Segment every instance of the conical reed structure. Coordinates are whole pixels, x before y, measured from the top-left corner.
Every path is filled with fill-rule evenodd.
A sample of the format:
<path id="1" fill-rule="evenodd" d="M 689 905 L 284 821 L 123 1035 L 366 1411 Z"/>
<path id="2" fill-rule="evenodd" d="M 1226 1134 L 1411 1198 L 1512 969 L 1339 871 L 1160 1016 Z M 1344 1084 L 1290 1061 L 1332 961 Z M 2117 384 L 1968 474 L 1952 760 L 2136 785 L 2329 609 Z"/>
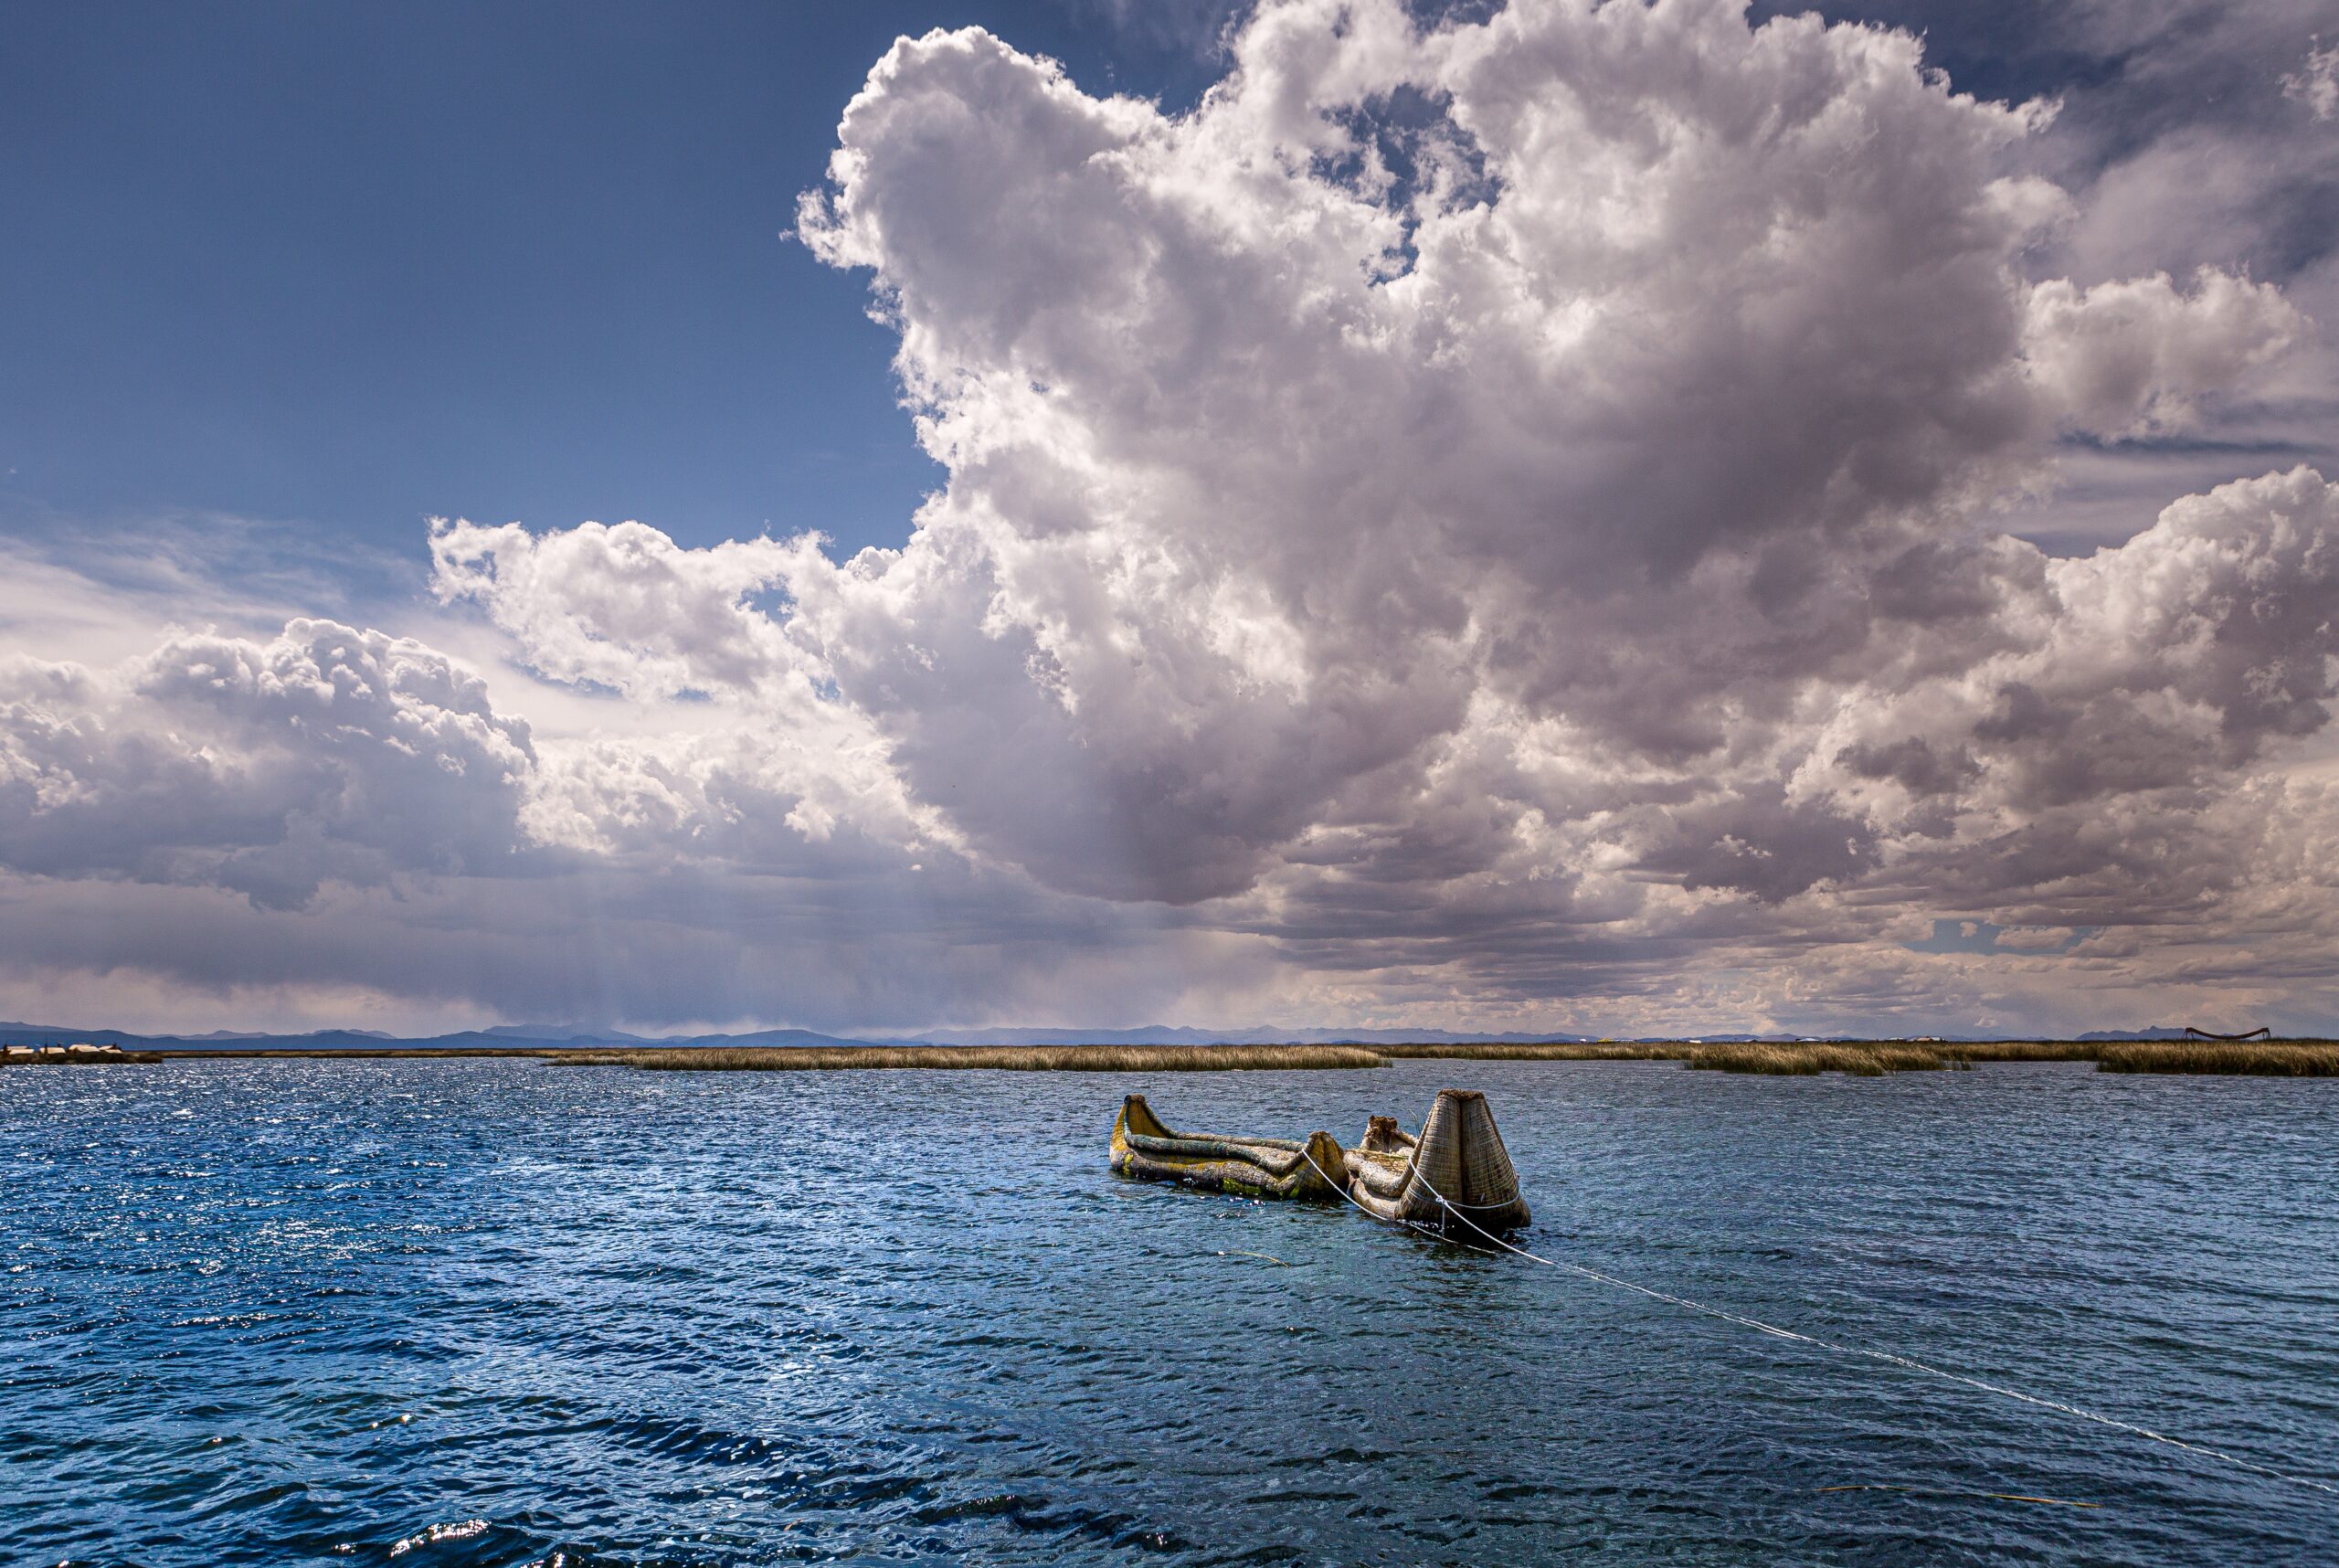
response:
<path id="1" fill-rule="evenodd" d="M 1495 1235 L 1528 1224 L 1532 1215 L 1519 1191 L 1518 1176 L 1482 1093 L 1447 1089 L 1439 1091 L 1420 1137 L 1405 1148 L 1394 1147 L 1405 1136 L 1374 1118 L 1363 1144 L 1348 1153 L 1349 1194 L 1371 1213 L 1387 1221 L 1430 1227 L 1466 1241 L 1475 1231 Z"/>

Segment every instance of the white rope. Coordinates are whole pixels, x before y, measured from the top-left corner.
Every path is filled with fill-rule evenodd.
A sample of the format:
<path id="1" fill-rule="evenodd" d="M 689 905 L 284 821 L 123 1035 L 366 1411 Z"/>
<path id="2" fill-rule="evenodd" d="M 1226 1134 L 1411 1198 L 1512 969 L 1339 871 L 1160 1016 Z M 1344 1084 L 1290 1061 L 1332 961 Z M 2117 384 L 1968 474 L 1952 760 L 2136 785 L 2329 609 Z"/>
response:
<path id="1" fill-rule="evenodd" d="M 2192 1443 L 2074 1405 L 2032 1394 L 1882 1351 L 1839 1344 L 1626 1280 L 1579 1264 L 1549 1258 L 1517 1246 L 1470 1220 L 1462 1208 L 1447 1200 L 1414 1166 L 1413 1174 L 1444 1208 L 1503 1250 L 1539 1263 L 1691 1311 L 1756 1330 L 1763 1334 L 1835 1352 L 1862 1357 L 1939 1378 L 2135 1436 L 2195 1455 L 2213 1458 L 2274 1479 L 2339 1496 L 2339 1487 L 2283 1472 L 2225 1452 Z M 1380 1218 L 1329 1177 L 1309 1156 L 1308 1163 L 1356 1206 L 1371 1217 Z M 1440 1236 L 1437 1229 L 1411 1221 L 1400 1221 L 1412 1228 Z"/>

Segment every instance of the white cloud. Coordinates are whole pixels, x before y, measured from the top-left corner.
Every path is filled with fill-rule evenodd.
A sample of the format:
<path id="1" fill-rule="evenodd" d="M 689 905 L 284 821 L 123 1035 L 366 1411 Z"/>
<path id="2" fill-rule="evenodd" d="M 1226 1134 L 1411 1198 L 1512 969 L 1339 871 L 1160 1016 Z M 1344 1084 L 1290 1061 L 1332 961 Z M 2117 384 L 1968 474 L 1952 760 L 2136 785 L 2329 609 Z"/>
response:
<path id="1" fill-rule="evenodd" d="M 522 668 L 673 720 L 539 742 L 444 657 L 379 634 L 300 622 L 273 642 L 182 636 L 121 672 L 27 667 L 16 677 L 0 784 L 31 802 L 5 863 L 47 878 L 136 877 L 326 901 L 437 963 L 460 963 L 382 911 L 397 877 L 450 879 L 512 921 L 498 975 L 461 982 L 514 1010 L 556 996 L 569 969 L 523 952 L 566 912 L 515 913 L 514 871 L 555 878 L 620 950 L 595 969 L 616 1016 L 721 1006 L 837 1023 L 1209 996 L 1347 1017 L 1658 1028 L 1845 1018 L 2011 1027 L 2156 990 L 2178 969 L 2222 997 L 2339 1015 L 2328 945 L 2331 798 L 2290 768 L 2327 728 L 2339 614 L 2339 491 L 2299 467 L 2139 514 L 2119 547 L 2061 561 L 1997 530 L 2000 509 L 2050 494 L 2063 441 L 2166 440 L 2277 374 L 2313 330 L 2282 288 L 2220 257 L 2114 276 L 2039 270 L 2095 243 L 2099 194 L 2040 177 L 2044 113 L 1974 101 L 1925 73 L 1911 37 L 1792 17 L 1751 29 L 1734 4 L 1529 4 L 1423 30 L 1394 0 L 1273 0 L 1236 39 L 1229 75 L 1191 114 L 1084 92 L 1055 68 L 977 29 L 896 43 L 845 111 L 828 186 L 804 199 L 798 232 L 824 261 L 869 270 L 926 447 L 949 471 L 906 546 L 831 562 L 810 538 L 686 549 L 648 526 L 433 526 L 436 594 L 496 627 Z M 1910 952 L 1937 916 L 2031 929 L 1993 955 Z"/>
<path id="2" fill-rule="evenodd" d="M 103 875 L 230 886 L 269 905 L 302 905 L 328 879 L 374 885 L 400 873 L 492 874 L 523 851 L 516 820 L 534 758 L 526 728 L 494 713 L 482 681 L 420 644 L 324 620 L 295 620 L 270 641 L 176 630 L 147 654 L 105 671 L 16 656 L 0 665 L 0 863 L 48 875 Z"/>
<path id="3" fill-rule="evenodd" d="M 682 551 L 663 534 L 635 522 L 611 526 L 592 523 L 538 538 L 514 524 L 492 528 L 440 520 L 432 524 L 430 543 L 439 598 L 475 599 L 524 647 L 534 666 L 556 680 L 608 686 L 630 696 L 653 699 L 756 688 L 785 674 L 794 664 L 778 626 L 749 608 L 747 600 L 784 581 L 788 561 L 815 547 L 810 542 L 728 541 L 704 550 Z"/>
<path id="4" fill-rule="evenodd" d="M 2318 46 L 2311 48 L 2300 71 L 2281 79 L 2284 93 L 2306 105 L 2316 122 L 2325 122 L 2339 114 L 2339 45 Z"/>
<path id="5" fill-rule="evenodd" d="M 2165 273 L 2080 289 L 2064 279 L 2040 284 L 2029 295 L 2023 352 L 2036 383 L 2076 426 L 2107 434 L 2142 434 L 2188 428 L 2196 422 L 2195 399 L 2203 393 L 2233 388 L 2249 372 L 2275 359 L 2305 334 L 2306 321 L 2276 288 L 2203 269 L 2191 293 L 2179 293 Z"/>

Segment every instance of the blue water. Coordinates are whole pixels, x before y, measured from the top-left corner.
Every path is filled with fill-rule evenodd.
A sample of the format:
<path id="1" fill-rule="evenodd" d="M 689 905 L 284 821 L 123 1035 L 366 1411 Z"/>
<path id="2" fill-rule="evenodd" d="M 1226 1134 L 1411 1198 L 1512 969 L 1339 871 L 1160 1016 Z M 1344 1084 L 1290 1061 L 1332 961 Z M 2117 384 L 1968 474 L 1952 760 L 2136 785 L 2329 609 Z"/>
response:
<path id="1" fill-rule="evenodd" d="M 1373 1073 L 1122 1076 L 973 1074 L 652 1075 L 497 1063 L 207 1063 L 0 1074 L 0 1562 L 57 1564 L 993 1563 L 2326 1563 L 2339 1560 L 2339 1498 L 1950 1383 L 1780 1340 L 1528 1262 L 1446 1247 L 1338 1212 L 1121 1183 L 1104 1166 L 1117 1097 L 1140 1088 L 1174 1127 L 1352 1136 L 1374 1109 L 1417 1119 L 1444 1083 L 1487 1089 L 1537 1212 L 1536 1249 L 1826 1339 L 1887 1349 L 2339 1485 L 2339 1084 L 2133 1077 L 2048 1065 L 1865 1080 L 1723 1077 L 1662 1064 L 1413 1063 Z M 2038 1494 L 2101 1508 L 1991 1499 L 1980 1492 Z"/>

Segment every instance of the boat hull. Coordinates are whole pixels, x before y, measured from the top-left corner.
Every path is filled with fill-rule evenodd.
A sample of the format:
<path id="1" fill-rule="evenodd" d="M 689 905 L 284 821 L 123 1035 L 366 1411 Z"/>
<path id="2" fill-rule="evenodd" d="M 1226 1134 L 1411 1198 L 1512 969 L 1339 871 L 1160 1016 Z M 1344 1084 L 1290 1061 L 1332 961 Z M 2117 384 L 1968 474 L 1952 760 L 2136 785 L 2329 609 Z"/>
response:
<path id="1" fill-rule="evenodd" d="M 1129 1096 L 1116 1121 L 1112 1140 L 1112 1169 L 1132 1179 L 1167 1181 L 1245 1196 L 1339 1202 L 1342 1194 L 1346 1166 L 1342 1150 L 1328 1133 L 1317 1131 L 1305 1141 L 1172 1133 L 1153 1115 L 1141 1096 Z"/>
<path id="2" fill-rule="evenodd" d="M 1418 1139 L 1405 1133 L 1388 1117 L 1373 1117 L 1360 1143 L 1346 1150 L 1325 1131 L 1299 1140 L 1178 1133 L 1163 1125 L 1141 1096 L 1127 1096 L 1112 1132 L 1111 1162 L 1115 1172 L 1133 1179 L 1166 1181 L 1247 1196 L 1334 1202 L 1346 1198 L 1375 1218 L 1468 1239 L 1473 1232 L 1492 1236 L 1528 1224 L 1532 1216 L 1519 1191 L 1517 1175 L 1482 1094 L 1446 1089 L 1439 1092 Z"/>

